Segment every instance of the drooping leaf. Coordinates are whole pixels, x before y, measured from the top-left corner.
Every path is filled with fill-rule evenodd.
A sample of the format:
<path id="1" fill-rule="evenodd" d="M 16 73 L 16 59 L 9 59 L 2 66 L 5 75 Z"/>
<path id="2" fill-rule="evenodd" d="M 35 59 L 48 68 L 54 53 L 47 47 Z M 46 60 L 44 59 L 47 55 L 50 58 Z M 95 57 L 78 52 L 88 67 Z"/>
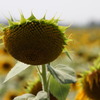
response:
<path id="1" fill-rule="evenodd" d="M 53 93 L 51 94 L 57 98 L 57 100 L 66 100 L 66 98 L 69 92 L 70 87 L 69 84 L 63 84 L 59 83 L 56 79 L 51 76 L 50 81 L 50 93 Z"/>
<path id="2" fill-rule="evenodd" d="M 53 77 L 61 83 L 65 84 L 70 83 L 75 83 L 76 81 L 76 77 L 75 73 L 73 69 L 65 65 L 61 64 L 57 65 L 58 66 L 52 67 L 52 66 L 48 64 L 47 66 L 48 68 L 49 73 L 50 72 Z"/>
<path id="3" fill-rule="evenodd" d="M 19 96 L 15 97 L 14 100 L 33 100 L 35 97 L 35 95 L 31 94 L 27 94 L 29 93 Z"/>
<path id="4" fill-rule="evenodd" d="M 46 92 L 42 91 L 38 92 L 38 94 L 36 96 L 33 100 L 47 100 L 48 96 Z"/>
<path id="5" fill-rule="evenodd" d="M 47 100 L 47 93 L 43 91 L 42 91 L 38 92 L 38 94 L 36 96 L 32 94 L 25 94 L 21 96 L 15 97 L 14 100 Z"/>
<path id="6" fill-rule="evenodd" d="M 23 62 L 17 62 L 16 64 L 10 71 L 7 75 L 3 83 L 7 82 L 7 81 L 21 72 L 30 66 L 30 65 L 22 63 Z"/>

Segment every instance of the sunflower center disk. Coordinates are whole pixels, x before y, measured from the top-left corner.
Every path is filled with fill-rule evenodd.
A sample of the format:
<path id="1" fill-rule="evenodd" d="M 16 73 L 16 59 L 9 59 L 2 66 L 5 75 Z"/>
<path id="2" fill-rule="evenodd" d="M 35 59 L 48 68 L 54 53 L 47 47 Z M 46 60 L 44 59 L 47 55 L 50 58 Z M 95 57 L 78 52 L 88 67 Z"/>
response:
<path id="1" fill-rule="evenodd" d="M 63 49 L 64 40 L 61 32 L 58 28 L 58 27 L 51 24 L 36 22 L 29 22 L 27 23 L 26 23 L 11 29 L 6 29 L 5 34 L 4 40 L 5 46 L 10 54 L 15 58 L 18 60 L 28 64 L 37 65 L 45 64 L 50 62 L 57 58 L 62 51 Z"/>

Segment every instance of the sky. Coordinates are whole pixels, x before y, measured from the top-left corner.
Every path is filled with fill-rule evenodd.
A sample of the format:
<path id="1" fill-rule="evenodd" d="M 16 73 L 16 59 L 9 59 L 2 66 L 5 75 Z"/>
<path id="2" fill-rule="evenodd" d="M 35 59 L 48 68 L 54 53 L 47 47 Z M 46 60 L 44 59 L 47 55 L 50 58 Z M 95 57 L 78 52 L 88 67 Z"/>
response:
<path id="1" fill-rule="evenodd" d="M 30 16 L 31 12 L 32 11 L 37 18 L 41 18 L 46 12 L 46 18 L 49 19 L 54 16 L 56 17 L 54 18 L 60 17 L 62 23 L 64 22 L 66 24 L 85 24 L 91 21 L 95 21 L 100 22 L 100 0 L 1 0 L 0 3 L 0 21 L 4 20 L 6 16 L 7 17 L 9 18 L 9 13 L 15 18 L 20 18 L 19 11 L 22 11 L 27 19 Z"/>

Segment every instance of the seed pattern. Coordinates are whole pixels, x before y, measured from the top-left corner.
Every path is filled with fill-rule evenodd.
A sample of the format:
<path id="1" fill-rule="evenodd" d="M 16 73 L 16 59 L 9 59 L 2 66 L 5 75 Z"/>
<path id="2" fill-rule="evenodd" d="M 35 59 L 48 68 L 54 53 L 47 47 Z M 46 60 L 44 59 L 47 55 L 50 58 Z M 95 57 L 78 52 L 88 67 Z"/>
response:
<path id="1" fill-rule="evenodd" d="M 10 54 L 15 58 L 18 60 L 28 64 L 37 65 L 45 64 L 50 62 L 57 58 L 60 54 L 62 51 L 64 47 L 64 42 L 65 44 L 64 38 L 61 32 L 58 28 L 58 27 L 53 25 L 53 24 L 38 22 L 40 21 L 34 22 L 36 21 L 31 21 L 33 22 L 28 22 L 11 29 L 9 28 L 6 29 L 5 32 L 4 40 L 5 46 Z"/>

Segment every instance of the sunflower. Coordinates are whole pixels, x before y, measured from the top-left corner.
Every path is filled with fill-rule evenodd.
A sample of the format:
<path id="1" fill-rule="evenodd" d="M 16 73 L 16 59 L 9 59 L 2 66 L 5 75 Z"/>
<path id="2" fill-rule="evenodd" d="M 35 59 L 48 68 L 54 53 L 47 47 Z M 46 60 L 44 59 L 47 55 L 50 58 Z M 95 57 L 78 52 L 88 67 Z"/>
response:
<path id="1" fill-rule="evenodd" d="M 5 94 L 3 98 L 3 100 L 13 100 L 16 96 L 20 95 L 15 91 L 9 91 L 6 93 Z"/>
<path id="2" fill-rule="evenodd" d="M 82 96 L 84 98 L 86 96 L 88 96 L 86 97 L 90 99 L 87 100 L 100 100 L 100 57 L 94 62 L 94 66 L 92 66 L 90 70 L 83 73 L 81 81 L 82 83 L 82 90 L 78 95 L 76 98 L 80 97 L 79 98 L 82 97 L 80 96 L 82 95 L 80 94 L 85 95 L 85 96 Z M 75 99 L 78 100 L 83 100 L 82 98 L 80 99 Z"/>
<path id="3" fill-rule="evenodd" d="M 26 20 L 24 16 L 21 12 L 21 18 L 19 22 L 17 22 L 12 19 L 8 19 L 9 25 L 10 26 L 4 27 L 3 34 L 4 32 L 4 36 L 3 38 L 4 44 L 8 52 L 16 59 L 27 64 L 36 65 L 42 65 L 50 62 L 54 60 L 60 55 L 63 50 L 65 45 L 66 45 L 66 37 L 64 33 L 68 27 L 62 26 L 58 26 L 58 23 L 59 19 L 54 19 L 54 16 L 53 18 L 49 20 L 45 19 L 45 15 L 42 19 L 37 19 L 32 13 L 31 16 L 27 19 Z"/>
<path id="4" fill-rule="evenodd" d="M 15 64 L 15 60 L 9 55 L 1 55 L 0 58 L 0 74 L 7 74 Z"/>

